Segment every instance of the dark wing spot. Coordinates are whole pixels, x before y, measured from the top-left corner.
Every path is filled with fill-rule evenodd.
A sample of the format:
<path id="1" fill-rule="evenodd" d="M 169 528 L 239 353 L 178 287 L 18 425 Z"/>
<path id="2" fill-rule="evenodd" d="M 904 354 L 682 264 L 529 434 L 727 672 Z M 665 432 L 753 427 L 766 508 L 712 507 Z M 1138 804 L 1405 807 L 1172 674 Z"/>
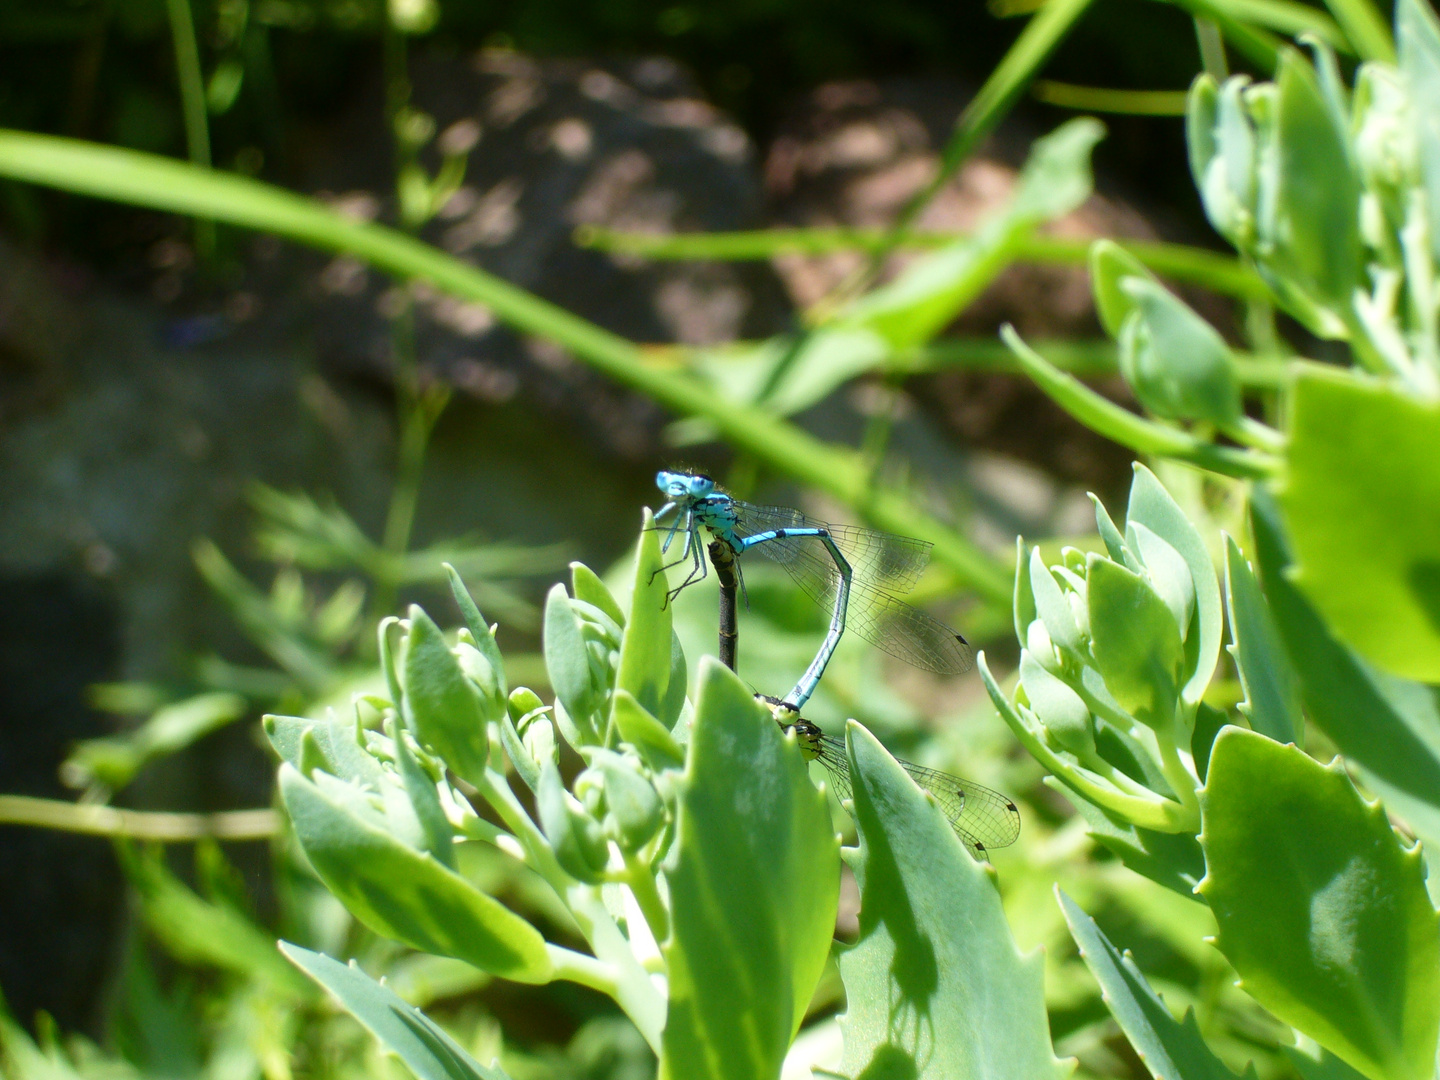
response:
<path id="1" fill-rule="evenodd" d="M 974 846 L 977 850 L 982 852 L 986 850 L 985 846 L 981 841 L 976 841 Z"/>
<path id="2" fill-rule="evenodd" d="M 1018 812 L 1016 805 L 1012 802 L 1007 802 L 1006 806 L 1008 811 L 1013 812 Z"/>

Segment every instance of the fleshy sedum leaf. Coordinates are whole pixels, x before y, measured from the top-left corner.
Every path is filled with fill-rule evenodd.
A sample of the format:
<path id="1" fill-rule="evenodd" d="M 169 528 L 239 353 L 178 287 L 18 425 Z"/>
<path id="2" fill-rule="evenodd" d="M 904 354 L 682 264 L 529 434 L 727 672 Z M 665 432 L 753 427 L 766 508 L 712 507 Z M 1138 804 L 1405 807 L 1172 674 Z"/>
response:
<path id="1" fill-rule="evenodd" d="M 707 657 L 699 671 L 699 692 L 679 810 L 678 857 L 668 877 L 673 923 L 665 953 L 669 970 L 669 1009 L 663 1037 L 662 1077 L 756 1080 L 776 1078 L 828 957 L 838 900 L 838 844 L 823 797 L 811 784 L 802 755 L 734 674 Z"/>
<path id="2" fill-rule="evenodd" d="M 843 1073 L 853 1077 L 907 1077 L 916 1080 L 1031 1080 L 1067 1077 L 1074 1063 L 1054 1058 L 1043 993 L 1043 964 L 1039 950 L 1023 958 L 1011 937 L 996 888 L 983 866 L 970 857 L 934 801 L 921 791 L 871 734 L 852 720 L 848 734 L 859 848 L 845 850 L 861 891 L 860 938 L 839 960 L 849 1008 L 841 1022 L 845 1038 Z"/>
<path id="3" fill-rule="evenodd" d="M 1338 761 L 1323 767 L 1296 748 L 1232 726 L 1216 739 L 1201 803 L 1207 872 L 1199 890 L 1211 906 L 1219 927 L 1217 945 L 1241 975 L 1241 985 L 1262 1005 L 1374 1080 L 1432 1080 L 1440 1019 L 1440 923 L 1426 891 L 1419 847 L 1405 848 L 1378 804 L 1363 801 Z"/>
<path id="4" fill-rule="evenodd" d="M 1361 654 L 1387 671 L 1426 682 L 1440 682 L 1440 405 L 1420 401 L 1378 382 L 1346 373 L 1306 372 L 1295 378 L 1288 457 L 1289 477 L 1280 499 L 1298 561 L 1297 581 L 1338 634 Z"/>

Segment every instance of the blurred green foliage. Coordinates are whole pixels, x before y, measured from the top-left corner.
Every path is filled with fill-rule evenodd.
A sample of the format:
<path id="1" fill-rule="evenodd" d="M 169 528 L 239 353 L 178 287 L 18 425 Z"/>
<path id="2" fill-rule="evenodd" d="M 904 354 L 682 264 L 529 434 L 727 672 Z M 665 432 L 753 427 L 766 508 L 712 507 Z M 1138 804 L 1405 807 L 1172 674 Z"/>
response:
<path id="1" fill-rule="evenodd" d="M 262 546 L 282 567 L 266 595 L 210 545 L 196 562 L 276 668 L 251 671 L 211 664 L 204 694 L 177 705 L 136 687 L 108 693 L 157 711 L 135 735 L 79 747 L 70 772 L 96 796 L 254 702 L 295 714 L 267 721 L 293 831 L 274 839 L 274 895 L 261 910 L 213 844 L 197 844 L 188 882 L 155 853 L 122 848 L 145 934 L 129 947 L 105 1048 L 46 1028 L 0 1027 L 7 1076 L 265 1077 L 386 1072 L 373 1042 L 267 947 L 278 932 L 290 957 L 419 1076 L 554 1075 L 777 1075 L 786 1059 L 916 1075 L 1063 1075 L 1073 1054 L 1085 1075 L 1260 1076 L 1433 1076 L 1440 1009 L 1433 882 L 1411 837 L 1438 841 L 1435 655 L 1433 400 L 1440 377 L 1436 290 L 1440 30 L 1423 0 L 1402 0 L 1397 47 L 1366 0 L 1333 0 L 1327 13 L 1303 4 L 1184 3 L 1212 68 L 1189 93 L 1190 164 L 1207 216 L 1242 257 L 1221 275 L 1244 300 L 1243 351 L 1158 278 L 1215 284 L 1214 263 L 1179 251 L 1166 270 L 1104 242 L 1089 252 L 1108 365 L 1127 381 L 1144 415 L 1102 397 L 1008 332 L 1015 365 L 1086 424 L 1144 456 L 1123 515 L 1096 502 L 1096 533 L 1074 544 L 1019 545 L 1014 574 L 967 534 L 878 428 L 861 449 L 813 436 L 785 417 L 859 376 L 898 377 L 1002 268 L 1035 253 L 1033 230 L 1086 197 L 1098 124 L 1076 120 L 1039 142 L 1012 204 L 970 236 L 946 238 L 889 284 L 866 277 L 810 312 L 793 338 L 656 357 L 412 238 L 454 173 L 421 169 L 402 94 L 385 117 L 397 141 L 398 229 L 345 222 L 322 207 L 235 175 L 18 133 L 0 137 L 0 172 L 19 179 L 277 232 L 471 298 L 681 414 L 680 437 L 725 440 L 748 466 L 791 477 L 883 527 L 936 539 L 934 594 L 963 585 L 984 636 L 1012 621 L 1021 651 L 1016 672 L 981 663 L 988 698 L 1030 757 L 1014 754 L 988 706 L 929 689 L 927 706 L 910 705 L 873 656 L 849 640 L 811 707 L 848 718 L 854 816 L 825 816 L 800 756 L 733 676 L 706 662 L 714 624 L 697 589 L 666 605 L 653 532 L 643 532 L 636 562 L 606 583 L 580 565 L 543 605 L 544 669 L 504 657 L 480 607 L 522 627 L 529 611 L 508 578 L 542 568 L 545 556 L 463 542 L 414 553 L 408 530 L 430 429 L 445 404 L 402 352 L 396 375 L 402 450 L 391 518 L 379 543 L 312 498 L 261 492 Z M 740 69 L 787 48 L 786 27 L 818 21 L 805 5 L 710 8 L 536 5 L 479 16 L 460 7 L 266 4 L 196 8 L 201 67 L 172 90 L 148 70 L 105 102 L 110 140 L 205 159 L 193 108 L 202 98 L 224 166 L 259 132 L 266 92 L 305 108 L 332 92 L 350 52 L 424 33 L 537 47 L 653 46 L 694 61 L 712 85 L 757 109 Z M 1020 845 L 997 855 L 998 890 L 868 730 L 913 756 L 1018 794 L 1026 822 Z M 796 83 L 847 70 L 846 42 L 869 36 L 907 62 L 949 43 L 942 17 L 901 8 L 826 8 L 823 31 L 792 47 Z M 959 120 L 950 167 L 1009 109 L 1087 8 L 1050 0 Z M 769 690 L 813 652 L 821 617 L 757 574 L 742 637 L 742 671 Z M 119 4 L 38 18 L 17 6 L 10 41 L 122 36 L 135 57 L 183 50 L 173 6 Z M 390 617 L 400 587 L 439 579 L 441 558 L 462 562 L 481 604 L 449 574 L 465 627 L 449 636 L 419 606 Z M 837 975 L 827 959 L 838 906 L 833 826 L 847 838 L 861 906 Z M 5 90 L 0 113 L 33 130 L 64 130 L 53 79 Z M 1304 358 L 1318 338 L 1340 343 L 1349 367 Z M 1226 78 L 1219 41 L 1266 79 Z M 1279 37 L 1310 30 L 1319 42 L 1313 63 Z M 900 231 L 853 245 L 882 253 L 907 241 Z M 356 957 L 390 988 L 322 956 Z M 1407 831 L 1358 793 L 1346 765 Z M 1331 49 L 1366 62 L 1347 77 Z M 1298 747 L 1345 755 L 1326 768 Z M 1110 79 L 1098 50 L 1087 73 Z"/>

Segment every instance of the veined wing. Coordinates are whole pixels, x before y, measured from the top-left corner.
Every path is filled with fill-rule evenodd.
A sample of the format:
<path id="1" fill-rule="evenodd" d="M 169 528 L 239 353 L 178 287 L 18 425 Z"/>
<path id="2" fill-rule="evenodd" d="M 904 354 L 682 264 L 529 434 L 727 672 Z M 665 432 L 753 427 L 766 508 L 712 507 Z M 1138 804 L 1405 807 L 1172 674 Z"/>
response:
<path id="1" fill-rule="evenodd" d="M 928 562 L 932 543 L 856 526 L 830 524 L 811 518 L 794 508 L 754 505 L 735 500 L 734 504 L 739 532 L 742 537 L 773 530 L 797 528 L 822 528 L 828 531 L 851 566 L 854 577 L 893 593 L 906 593 L 914 587 Z M 808 542 L 805 538 L 786 538 L 757 545 L 753 550 L 762 551 L 770 558 L 783 564 Z"/>
<path id="2" fill-rule="evenodd" d="M 845 627 L 889 655 L 922 669 L 944 675 L 962 674 L 973 668 L 974 652 L 964 638 L 942 622 L 908 604 L 856 574 L 852 576 Z M 765 554 L 779 563 L 807 596 L 827 612 L 833 610 L 840 579 L 838 570 L 824 545 L 815 537 L 794 537 L 757 544 L 749 550 Z M 802 527 L 794 525 L 766 525 L 770 528 Z"/>
<path id="3" fill-rule="evenodd" d="M 973 852 L 980 853 L 1012 844 L 1020 833 L 1020 817 L 1016 805 L 1004 795 L 967 780 L 896 759 L 917 784 L 935 798 L 951 827 Z M 843 739 L 823 734 L 817 727 L 813 733 L 802 734 L 801 738 L 827 771 L 837 796 L 843 802 L 853 798 L 848 759 Z"/>

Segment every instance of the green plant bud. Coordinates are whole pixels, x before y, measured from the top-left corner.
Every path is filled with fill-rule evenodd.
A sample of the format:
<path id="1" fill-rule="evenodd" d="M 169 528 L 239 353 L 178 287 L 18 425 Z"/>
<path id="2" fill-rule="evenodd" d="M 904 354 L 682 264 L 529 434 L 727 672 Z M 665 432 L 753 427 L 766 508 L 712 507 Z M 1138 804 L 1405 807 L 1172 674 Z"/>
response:
<path id="1" fill-rule="evenodd" d="M 605 805 L 604 799 L 605 791 L 603 774 L 597 768 L 591 767 L 581 771 L 577 776 L 573 786 L 574 796 L 589 814 L 597 818 L 604 817 Z"/>
<path id="2" fill-rule="evenodd" d="M 544 620 L 543 649 L 551 684 L 555 691 L 557 702 L 563 706 L 563 714 L 557 711 L 557 719 L 566 738 L 576 745 L 582 745 L 581 737 L 594 727 L 594 717 L 603 701 L 602 688 L 597 685 L 597 670 L 602 666 L 593 662 L 586 631 L 563 587 L 557 584 L 547 596 Z M 567 723 L 575 729 L 574 736 L 566 728 Z"/>
<path id="3" fill-rule="evenodd" d="M 1188 565 L 1176 549 L 1140 522 L 1129 522 L 1127 527 L 1132 549 L 1137 552 L 1145 568 L 1147 579 L 1169 609 L 1184 639 L 1190 626 L 1195 606 L 1195 584 Z"/>
<path id="4" fill-rule="evenodd" d="M 506 702 L 498 676 L 490 662 L 474 645 L 462 641 L 453 650 L 463 672 L 478 690 L 487 722 L 495 720 L 506 711 Z"/>
<path id="5" fill-rule="evenodd" d="M 534 691 L 527 687 L 518 687 L 509 694 L 507 702 L 508 714 L 522 735 L 527 717 L 532 717 L 540 710 L 545 708 L 543 701 Z"/>
<path id="6" fill-rule="evenodd" d="M 1234 358 L 1218 333 L 1189 307 L 1157 283 L 1146 278 L 1126 277 L 1120 284 L 1121 290 L 1134 301 L 1135 306 L 1126 318 L 1120 334 L 1120 369 L 1139 401 L 1153 414 L 1170 419 L 1201 420 L 1228 428 L 1240 418 L 1242 407 L 1239 377 Z"/>
<path id="7" fill-rule="evenodd" d="M 1094 719 L 1081 697 L 1069 686 L 1043 667 L 1026 651 L 1021 651 L 1020 680 L 1031 709 L 1057 747 L 1082 756 L 1095 753 Z"/>
<path id="8" fill-rule="evenodd" d="M 537 800 L 541 827 L 561 866 L 567 873 L 581 881 L 596 884 L 604 880 L 609 858 L 608 844 L 601 827 L 564 788 L 558 769 L 553 763 L 547 763 L 541 770 Z"/>
<path id="9" fill-rule="evenodd" d="M 1084 570 L 1084 561 L 1078 573 L 1065 566 L 1052 567 L 1052 572 L 1069 587 L 1062 592 L 1068 604 L 1078 633 L 1082 641 L 1088 641 L 1090 636 L 1088 603 L 1086 599 L 1087 587 L 1083 574 Z M 1086 553 L 1076 553 L 1081 555 L 1082 561 Z"/>
<path id="10" fill-rule="evenodd" d="M 1093 633 L 1092 654 L 1106 687 L 1122 708 L 1153 729 L 1167 730 L 1176 717 L 1184 652 L 1180 629 L 1168 607 L 1145 578 L 1099 556 L 1093 556 L 1087 576 Z"/>
<path id="11" fill-rule="evenodd" d="M 531 715 L 531 719 L 521 733 L 521 740 L 527 752 L 537 765 L 543 768 L 547 763 L 554 764 L 558 761 L 558 752 L 553 723 L 541 711 Z"/>
<path id="12" fill-rule="evenodd" d="M 493 703 L 483 700 L 473 681 L 469 679 L 435 623 L 417 605 L 410 608 L 411 626 L 404 658 L 406 723 L 421 744 L 432 748 L 456 774 L 474 783 L 484 772 L 489 758 L 489 743 L 486 731 L 487 714 Z"/>
<path id="13" fill-rule="evenodd" d="M 1044 623 L 1038 617 L 1028 625 L 1026 637 L 1026 647 L 1048 671 L 1061 671 L 1061 663 Z"/>
<path id="14" fill-rule="evenodd" d="M 1393 190 L 1420 184 L 1419 148 L 1415 133 L 1410 96 L 1400 82 L 1397 72 L 1383 65 L 1366 64 L 1357 73 L 1354 110 L 1355 128 L 1352 139 L 1357 168 L 1365 185 L 1374 189 Z"/>
<path id="15" fill-rule="evenodd" d="M 1257 189 L 1257 142 L 1245 95 L 1249 80 L 1243 77 L 1231 78 L 1219 89 L 1209 77 L 1203 76 L 1193 84 L 1187 111 L 1187 131 L 1192 172 L 1207 216 L 1216 229 L 1242 251 L 1249 251 L 1254 244 Z"/>
<path id="16" fill-rule="evenodd" d="M 604 802 L 613 835 L 624 851 L 636 851 L 653 837 L 664 821 L 664 804 L 639 761 L 627 755 L 604 752 L 596 756 L 594 765 L 587 772 L 598 772 L 604 783 Z"/>

